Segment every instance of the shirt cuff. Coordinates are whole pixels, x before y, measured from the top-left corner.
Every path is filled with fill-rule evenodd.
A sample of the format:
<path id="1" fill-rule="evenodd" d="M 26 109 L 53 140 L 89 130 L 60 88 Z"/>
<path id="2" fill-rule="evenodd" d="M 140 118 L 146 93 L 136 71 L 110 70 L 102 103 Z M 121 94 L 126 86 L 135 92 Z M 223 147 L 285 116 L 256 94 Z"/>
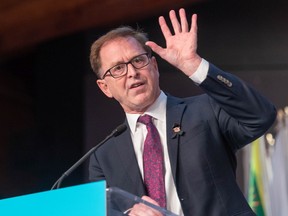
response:
<path id="1" fill-rule="evenodd" d="M 206 79 L 209 67 L 209 63 L 204 59 L 202 58 L 201 62 L 197 69 L 189 78 L 195 82 L 195 83 L 199 85 L 200 84 Z"/>

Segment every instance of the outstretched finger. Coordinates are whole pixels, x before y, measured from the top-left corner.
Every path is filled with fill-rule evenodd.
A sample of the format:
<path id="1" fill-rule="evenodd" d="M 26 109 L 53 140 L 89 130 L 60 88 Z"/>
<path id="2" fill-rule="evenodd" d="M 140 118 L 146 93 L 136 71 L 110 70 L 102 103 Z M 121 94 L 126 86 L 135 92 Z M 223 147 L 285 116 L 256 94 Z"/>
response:
<path id="1" fill-rule="evenodd" d="M 197 24 L 197 14 L 193 14 L 191 18 L 191 25 L 190 32 L 194 32 L 193 33 L 197 34 L 197 27 L 198 29 Z"/>
<path id="2" fill-rule="evenodd" d="M 162 16 L 160 16 L 159 19 L 159 24 L 164 37 L 166 40 L 170 35 L 171 37 L 171 33 L 169 27 L 168 27 L 164 17 Z"/>
<path id="3" fill-rule="evenodd" d="M 179 11 L 179 13 L 181 24 L 182 32 L 187 32 L 188 30 L 188 24 L 186 14 L 185 9 L 181 8 Z"/>
<path id="4" fill-rule="evenodd" d="M 175 34 L 181 32 L 181 29 L 180 24 L 177 18 L 176 14 L 174 10 L 171 10 L 169 13 L 169 15 L 174 31 Z"/>
<path id="5" fill-rule="evenodd" d="M 146 44 L 148 46 L 152 49 L 152 51 L 159 55 L 161 57 L 162 57 L 165 51 L 162 47 L 156 44 L 155 42 L 151 41 L 147 41 Z"/>

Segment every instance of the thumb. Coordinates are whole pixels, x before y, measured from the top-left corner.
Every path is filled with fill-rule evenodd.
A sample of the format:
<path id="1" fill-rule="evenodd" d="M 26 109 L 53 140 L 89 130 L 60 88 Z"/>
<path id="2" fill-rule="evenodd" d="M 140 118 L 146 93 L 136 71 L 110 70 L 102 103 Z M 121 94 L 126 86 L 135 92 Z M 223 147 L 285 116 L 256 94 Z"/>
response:
<path id="1" fill-rule="evenodd" d="M 156 202 L 156 201 L 151 198 L 147 196 L 142 196 L 141 198 L 146 201 L 158 206 L 160 205 Z"/>

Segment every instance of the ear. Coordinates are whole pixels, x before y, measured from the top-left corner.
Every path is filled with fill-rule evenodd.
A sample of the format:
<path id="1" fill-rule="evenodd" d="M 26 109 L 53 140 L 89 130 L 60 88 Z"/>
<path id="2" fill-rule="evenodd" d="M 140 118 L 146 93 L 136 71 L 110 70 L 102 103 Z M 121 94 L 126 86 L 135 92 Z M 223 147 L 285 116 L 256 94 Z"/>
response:
<path id="1" fill-rule="evenodd" d="M 156 59 L 153 55 L 151 58 L 151 62 L 155 70 L 156 69 L 158 72 L 158 64 Z"/>
<path id="2" fill-rule="evenodd" d="M 105 80 L 99 79 L 97 79 L 96 82 L 98 86 L 105 95 L 110 98 L 114 98 L 113 97 L 107 84 Z"/>
<path id="3" fill-rule="evenodd" d="M 158 73 L 159 74 L 158 68 L 158 64 L 156 59 L 153 55 L 151 58 L 151 62 L 154 68 Z M 158 76 L 159 76 L 159 75 L 158 74 Z"/>

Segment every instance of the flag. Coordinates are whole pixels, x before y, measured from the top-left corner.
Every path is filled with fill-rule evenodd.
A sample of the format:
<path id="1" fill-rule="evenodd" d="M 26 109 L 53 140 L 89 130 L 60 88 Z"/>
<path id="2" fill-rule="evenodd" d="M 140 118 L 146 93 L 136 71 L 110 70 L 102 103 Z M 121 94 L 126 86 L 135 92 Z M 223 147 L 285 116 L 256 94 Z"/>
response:
<path id="1" fill-rule="evenodd" d="M 267 175 L 267 171 L 265 163 L 266 152 L 265 149 L 264 137 L 260 137 L 260 138 L 256 140 L 251 144 L 250 165 L 249 185 L 248 198 L 248 202 L 250 206 L 256 214 L 258 216 L 266 216 L 270 215 L 269 212 L 269 195 L 267 196 L 269 185 Z"/>
<path id="2" fill-rule="evenodd" d="M 288 214 L 288 170 L 287 166 L 288 162 L 288 130 L 287 125 L 279 125 L 279 130 L 276 136 L 275 141 L 275 145 L 273 146 L 273 150 L 271 154 L 271 159 L 272 177 L 270 181 L 270 192 L 271 208 L 272 216 L 287 216 Z"/>

